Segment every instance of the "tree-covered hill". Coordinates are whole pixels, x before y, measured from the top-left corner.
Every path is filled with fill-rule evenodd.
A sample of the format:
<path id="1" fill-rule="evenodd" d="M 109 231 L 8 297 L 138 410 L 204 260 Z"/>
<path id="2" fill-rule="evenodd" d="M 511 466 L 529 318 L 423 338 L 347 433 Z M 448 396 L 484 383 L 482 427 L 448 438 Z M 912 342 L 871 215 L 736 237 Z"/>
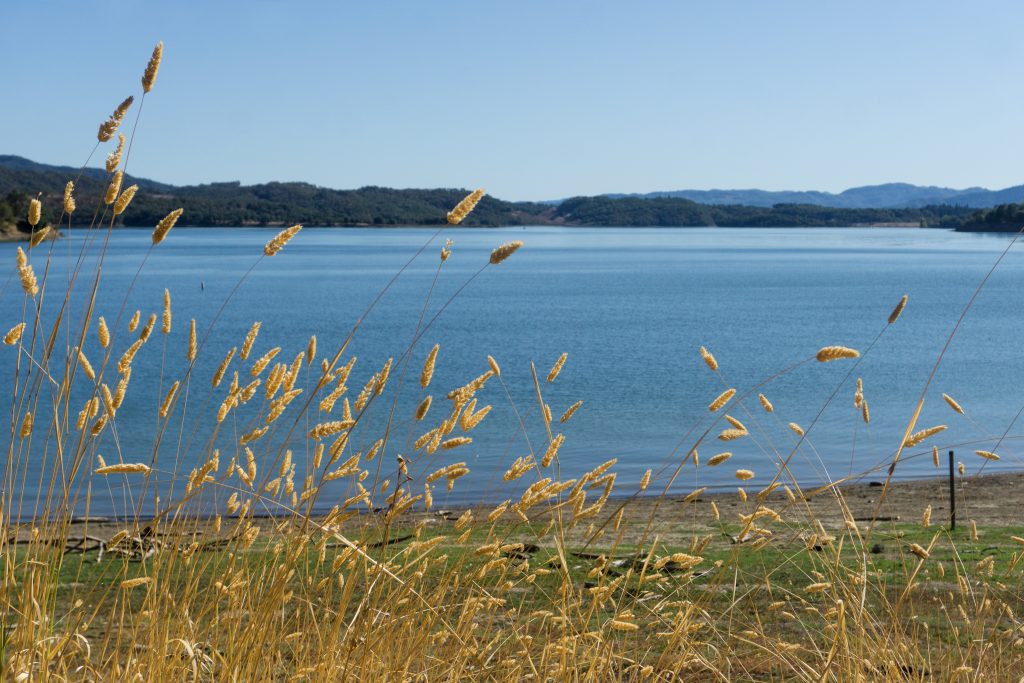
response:
<path id="1" fill-rule="evenodd" d="M 274 226 L 295 223 L 317 226 L 439 225 L 445 222 L 447 212 L 469 192 L 465 189 L 394 189 L 370 186 L 354 190 L 337 190 L 296 182 L 276 182 L 254 185 L 229 182 L 179 187 L 129 175 L 122 185 L 139 184 L 140 190 L 118 225 L 152 227 L 172 209 L 185 208 L 179 225 L 204 226 Z M 579 226 L 720 226 L 751 227 L 884 225 L 893 224 L 958 227 L 975 214 L 974 208 L 947 205 L 897 209 L 849 209 L 807 204 L 778 204 L 769 207 L 737 205 L 701 204 L 680 197 L 575 197 L 556 204 L 533 202 L 509 202 L 486 195 L 464 224 L 468 226 L 493 226 L 543 224 Z M 109 178 L 102 170 L 42 165 L 20 157 L 0 156 L 0 225 L 23 221 L 29 196 L 40 196 L 44 206 L 43 222 L 55 222 L 60 215 L 65 182 L 76 179 L 76 224 L 88 223 L 98 208 Z"/>

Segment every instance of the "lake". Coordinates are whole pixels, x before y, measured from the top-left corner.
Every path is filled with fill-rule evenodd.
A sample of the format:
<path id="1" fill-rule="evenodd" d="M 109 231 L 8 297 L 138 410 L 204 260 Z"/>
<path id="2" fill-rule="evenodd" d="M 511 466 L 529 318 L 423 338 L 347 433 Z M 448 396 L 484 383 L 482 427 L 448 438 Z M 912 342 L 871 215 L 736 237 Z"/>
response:
<path id="1" fill-rule="evenodd" d="M 767 483 L 798 442 L 788 422 L 808 427 L 822 413 L 789 465 L 803 485 L 861 473 L 880 480 L 885 472 L 868 472 L 892 456 L 945 341 L 970 297 L 1013 236 L 917 229 L 529 228 L 447 229 L 403 273 L 364 321 L 348 350 L 359 357 L 347 393 L 352 399 L 389 356 L 400 358 L 413 339 L 422 311 L 428 321 L 462 287 L 418 343 L 394 410 L 387 453 L 372 464 L 369 481 L 394 478 L 396 452 L 413 462 L 414 493 L 422 493 L 423 473 L 463 459 L 472 470 L 450 493 L 435 491 L 435 506 L 511 498 L 532 481 L 532 474 L 511 486 L 500 481 L 511 460 L 547 445 L 529 365 L 534 360 L 545 396 L 566 439 L 560 451 L 562 476 L 575 476 L 610 458 L 618 458 L 616 494 L 631 494 L 645 470 L 671 473 L 699 436 L 726 412 L 747 424 L 752 436 L 723 444 L 714 438 L 728 424 L 720 420 L 699 449 L 702 462 L 720 450 L 734 453 L 730 461 L 716 468 L 683 466 L 673 491 L 686 492 L 697 486 L 734 487 L 736 468 L 752 469 L 751 492 Z M 284 250 L 247 273 L 275 229 L 176 229 L 148 257 L 116 328 L 113 323 L 149 248 L 150 231 L 126 229 L 111 233 L 95 310 L 115 329 L 115 359 L 134 338 L 125 328 L 133 310 L 161 313 L 164 286 L 173 294 L 174 326 L 168 338 L 157 332 L 136 358 L 127 399 L 96 447 L 108 462 L 150 462 L 157 433 L 156 407 L 172 381 L 184 375 L 188 319 L 194 317 L 203 339 L 219 309 L 228 301 L 205 342 L 190 383 L 186 411 L 178 408 L 160 443 L 156 489 L 164 496 L 181 495 L 188 472 L 213 445 L 229 460 L 261 399 L 226 421 L 215 443 L 210 440 L 214 414 L 228 386 L 212 391 L 209 380 L 228 348 L 239 345 L 253 321 L 263 321 L 253 358 L 280 344 L 279 360 L 289 362 L 317 334 L 320 354 L 336 350 L 366 307 L 434 233 L 429 229 L 304 229 Z M 903 454 L 897 478 L 934 476 L 931 448 L 951 449 L 969 474 L 1020 467 L 1020 427 L 1011 425 L 1024 404 L 1023 246 L 1014 246 L 964 320 L 930 387 L 917 428 L 946 423 L 950 429 Z M 466 446 L 428 456 L 414 455 L 411 442 L 443 417 L 444 393 L 488 370 L 487 354 L 497 358 L 508 393 L 494 380 L 478 396 L 494 408 Z M 867 351 L 851 376 L 854 361 L 808 362 L 760 388 L 776 407 L 771 416 L 762 410 L 755 395 L 714 415 L 706 407 L 727 385 L 744 392 L 827 345 L 840 344 Z M 349 452 L 366 449 L 385 427 L 403 370 L 396 364 L 388 387 L 353 433 Z M 92 479 L 91 513 L 124 514 L 136 505 L 138 491 L 117 480 Z M 273 458 L 286 443 L 297 454 L 299 483 L 311 452 L 304 420 L 288 442 L 283 421 L 254 447 L 261 459 Z M 50 287 L 57 290 L 86 244 L 85 232 L 77 231 L 51 248 Z M 20 509 L 35 510 L 42 463 L 53 460 L 39 419 Z M 423 360 L 433 343 L 441 344 L 433 384 L 434 408 L 422 424 L 411 419 L 424 393 L 417 383 Z M 0 311 L 8 327 L 21 320 L 24 300 L 14 274 L 5 279 Z M 91 243 L 71 305 L 79 316 L 100 248 Z M 526 245 L 506 262 L 480 270 L 495 245 L 521 239 Z M 325 488 L 318 506 L 325 509 L 351 494 L 351 482 L 340 480 Z M 872 419 L 864 425 L 853 399 L 855 378 L 862 377 Z M 455 243 L 427 302 L 445 236 Z M 990 449 L 1008 428 L 998 462 L 983 461 L 973 450 Z M 890 312 L 904 293 L 910 301 L 900 320 L 882 333 Z M 561 375 L 551 385 L 543 379 L 562 351 L 570 354 Z M 721 379 L 708 370 L 697 350 L 704 344 L 720 362 Z M 2 373 L 13 378 L 15 350 L 1 348 Z M 560 425 L 558 415 L 580 398 L 585 404 L 567 424 Z M 103 357 L 92 331 L 85 351 L 96 366 Z M 80 376 L 71 403 L 75 413 L 88 397 Z M 942 400 L 943 391 L 958 399 L 968 415 L 958 416 Z M 48 244 L 33 251 L 32 263 L 41 278 Z M 57 297 L 44 299 L 43 319 L 53 321 Z M 15 245 L 2 244 L 3 249 L 12 274 Z M 660 492 L 668 479 L 656 476 L 648 492 Z M 10 414 L 9 391 L 1 407 Z"/>

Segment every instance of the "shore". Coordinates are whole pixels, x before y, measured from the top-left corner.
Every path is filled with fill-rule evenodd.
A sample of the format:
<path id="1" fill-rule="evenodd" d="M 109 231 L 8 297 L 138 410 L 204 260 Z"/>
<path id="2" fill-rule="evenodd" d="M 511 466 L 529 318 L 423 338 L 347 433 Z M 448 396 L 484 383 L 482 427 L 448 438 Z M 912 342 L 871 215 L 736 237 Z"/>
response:
<path id="1" fill-rule="evenodd" d="M 721 526 L 713 517 L 710 504 L 714 501 L 723 520 L 736 520 L 738 514 L 749 514 L 757 505 L 755 490 L 750 489 L 748 501 L 741 501 L 737 492 L 708 492 L 687 504 L 681 494 L 662 498 L 655 495 L 611 498 L 595 521 L 602 521 L 622 507 L 624 520 L 632 525 L 650 522 L 666 542 L 717 529 Z M 930 505 L 932 525 L 949 527 L 949 478 L 933 478 L 892 483 L 880 508 L 881 486 L 870 483 L 840 486 L 844 504 L 859 527 L 866 528 L 874 518 L 879 525 L 920 523 L 926 509 Z M 968 529 L 972 520 L 978 525 L 988 527 L 1023 526 L 1024 520 L 1024 473 L 1000 473 L 969 478 L 957 478 L 955 486 L 957 529 Z M 780 486 L 765 499 L 765 504 L 789 518 L 816 519 L 828 526 L 844 524 L 842 509 L 833 490 L 820 488 L 815 496 L 806 489 L 804 501 L 791 501 Z M 477 517 L 486 516 L 493 506 L 436 507 L 429 511 L 412 511 L 404 518 L 407 523 L 424 522 L 433 527 L 449 527 L 466 509 L 472 509 Z M 69 537 L 87 534 L 99 538 L 109 537 L 126 527 L 126 521 L 102 516 L 75 518 L 67 529 Z M 384 515 L 361 515 L 350 523 L 357 525 L 380 523 Z M 268 530 L 280 522 L 281 518 L 257 517 L 253 522 Z M 21 524 L 18 537 L 28 537 L 29 525 Z M 507 512 L 503 520 L 512 523 L 519 518 Z"/>

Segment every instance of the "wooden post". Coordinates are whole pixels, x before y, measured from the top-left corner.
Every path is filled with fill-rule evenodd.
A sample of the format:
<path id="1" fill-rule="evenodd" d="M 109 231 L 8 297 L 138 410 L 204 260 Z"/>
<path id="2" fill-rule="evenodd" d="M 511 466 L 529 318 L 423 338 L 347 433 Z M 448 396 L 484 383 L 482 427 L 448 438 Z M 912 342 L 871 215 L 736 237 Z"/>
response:
<path id="1" fill-rule="evenodd" d="M 949 469 L 949 489 L 950 511 L 950 527 L 951 531 L 956 529 L 956 514 L 955 491 L 954 464 L 954 450 L 948 451 Z"/>

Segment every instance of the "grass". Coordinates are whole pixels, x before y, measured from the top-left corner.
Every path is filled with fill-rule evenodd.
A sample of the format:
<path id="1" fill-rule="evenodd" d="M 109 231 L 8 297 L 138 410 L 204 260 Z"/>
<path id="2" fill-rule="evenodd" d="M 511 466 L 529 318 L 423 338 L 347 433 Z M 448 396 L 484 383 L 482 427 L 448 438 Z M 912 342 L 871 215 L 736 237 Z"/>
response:
<path id="1" fill-rule="evenodd" d="M 774 490 L 674 498 L 668 494 L 683 467 L 708 467 L 690 456 L 726 429 L 725 410 L 775 412 L 759 395 L 771 380 L 817 361 L 837 366 L 834 399 L 900 314 L 895 310 L 867 348 L 827 347 L 766 381 L 734 391 L 709 351 L 700 351 L 721 386 L 706 425 L 695 425 L 663 470 L 652 472 L 639 491 L 618 486 L 615 460 L 576 479 L 562 479 L 558 452 L 572 414 L 552 415 L 543 395 L 570 357 L 563 354 L 549 370 L 532 366 L 536 406 L 516 406 L 492 357 L 459 387 L 432 384 L 432 358 L 422 369 L 411 360 L 424 356 L 433 322 L 464 289 L 515 254 L 521 243 L 503 244 L 441 304 L 432 298 L 454 246 L 433 233 L 336 345 L 291 338 L 284 349 L 268 349 L 257 331 L 236 330 L 239 352 L 206 346 L 219 312 L 205 331 L 179 310 L 165 319 L 190 330 L 184 369 L 174 370 L 161 311 L 107 313 L 110 339 L 96 337 L 100 322 L 94 304 L 113 221 L 110 201 L 82 224 L 65 211 L 60 228 L 86 233 L 70 273 L 51 272 L 52 242 L 34 244 L 17 266 L 24 312 L 4 341 L 12 354 L 11 417 L 2 495 L 0 642 L 5 679 L 14 680 L 757 680 L 941 680 L 1024 676 L 1024 623 L 1020 619 L 1024 527 L 990 524 L 948 532 L 936 524 L 855 516 L 843 487 L 803 492 L 786 465 L 813 438 L 814 421 L 801 425 L 794 449 L 771 447 L 782 463 Z M 547 437 L 519 461 L 502 464 L 508 504 L 442 515 L 430 505 L 434 493 L 459 485 L 467 470 L 459 455 L 487 421 L 486 396 L 508 398 L 492 407 L 542 425 Z M 386 365 L 366 369 L 348 351 L 363 321 L 410 263 L 436 256 L 437 270 L 412 339 L 398 341 Z M 130 382 L 140 349 L 163 337 L 158 397 L 143 397 Z M 133 494 L 122 522 L 85 521 L 93 493 L 116 488 Z M 431 395 L 434 401 L 405 441 L 397 435 L 398 391 Z M 138 429 L 153 430 L 153 450 L 130 455 L 99 446 L 107 435 Z M 288 258 L 288 240 L 302 238 L 298 225 L 271 238 L 238 285 L 267 258 Z M 314 513 L 328 481 L 344 481 L 351 496 L 326 514 Z M 178 437 L 197 414 L 211 424 L 211 434 L 200 441 Z M 454 225 L 468 215 L 483 193 L 477 190 L 447 215 Z M 231 357 L 218 384 L 198 359 Z M 151 249 L 173 236 L 173 214 L 156 228 Z M 924 397 L 906 431 L 906 443 L 929 442 L 916 422 Z M 892 472 L 877 494 L 879 512 L 892 492 Z M 134 127 L 123 157 L 108 170 L 129 165 Z M 128 101 L 105 127 L 124 125 Z M 734 418 L 731 439 L 752 435 Z M 147 419 L 123 417 L 139 401 Z M 151 91 L 158 69 L 149 64 L 146 91 Z"/>

